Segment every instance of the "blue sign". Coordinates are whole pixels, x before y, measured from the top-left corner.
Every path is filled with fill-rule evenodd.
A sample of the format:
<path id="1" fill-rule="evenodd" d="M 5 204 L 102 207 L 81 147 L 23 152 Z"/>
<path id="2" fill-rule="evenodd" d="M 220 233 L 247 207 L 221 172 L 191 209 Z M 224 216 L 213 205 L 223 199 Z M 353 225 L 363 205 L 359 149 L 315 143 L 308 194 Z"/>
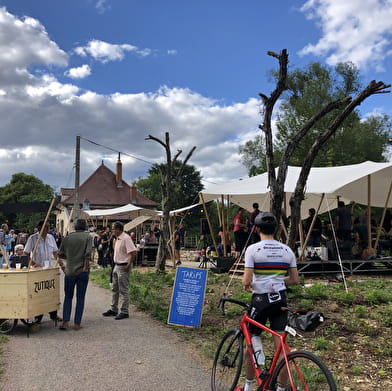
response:
<path id="1" fill-rule="evenodd" d="M 176 271 L 176 275 L 169 314 L 168 323 L 171 324 L 188 326 L 193 327 L 200 327 L 207 279 L 207 270 L 201 269 L 182 267 L 178 267 Z"/>

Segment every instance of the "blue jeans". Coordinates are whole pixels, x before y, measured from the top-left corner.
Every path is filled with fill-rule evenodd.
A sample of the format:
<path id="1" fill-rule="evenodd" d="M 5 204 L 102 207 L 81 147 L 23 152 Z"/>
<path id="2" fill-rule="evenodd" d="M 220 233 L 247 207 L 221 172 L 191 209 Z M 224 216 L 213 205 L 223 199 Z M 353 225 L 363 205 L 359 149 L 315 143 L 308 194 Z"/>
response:
<path id="1" fill-rule="evenodd" d="M 65 275 L 64 284 L 64 288 L 65 296 L 63 306 L 63 321 L 66 322 L 70 321 L 72 307 L 72 303 L 75 287 L 76 284 L 76 307 L 75 312 L 74 323 L 80 325 L 84 309 L 85 297 L 86 292 L 89 279 L 89 272 L 82 272 L 78 275 L 74 276 L 69 276 Z"/>

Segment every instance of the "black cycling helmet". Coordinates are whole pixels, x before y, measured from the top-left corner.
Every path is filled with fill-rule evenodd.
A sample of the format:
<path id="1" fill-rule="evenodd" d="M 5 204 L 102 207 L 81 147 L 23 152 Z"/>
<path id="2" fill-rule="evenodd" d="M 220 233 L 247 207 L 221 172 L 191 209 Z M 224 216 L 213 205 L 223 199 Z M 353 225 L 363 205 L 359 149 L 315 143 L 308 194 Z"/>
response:
<path id="1" fill-rule="evenodd" d="M 271 213 L 269 212 L 261 212 L 255 217 L 254 221 L 254 225 L 260 228 L 260 231 L 265 234 L 274 234 L 278 224 L 276 217 Z"/>

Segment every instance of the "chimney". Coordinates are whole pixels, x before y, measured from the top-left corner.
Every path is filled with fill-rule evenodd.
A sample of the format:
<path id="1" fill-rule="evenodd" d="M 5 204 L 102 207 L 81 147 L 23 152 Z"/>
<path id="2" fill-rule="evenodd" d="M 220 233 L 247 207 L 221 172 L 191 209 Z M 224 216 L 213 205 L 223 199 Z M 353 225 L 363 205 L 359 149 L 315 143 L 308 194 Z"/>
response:
<path id="1" fill-rule="evenodd" d="M 137 200 L 137 186 L 134 184 L 133 183 L 130 187 L 130 193 L 131 203 L 135 203 Z"/>
<path id="2" fill-rule="evenodd" d="M 118 159 L 116 167 L 116 184 L 118 188 L 122 187 L 123 186 L 122 181 L 122 164 L 120 158 L 120 152 L 118 155 Z"/>

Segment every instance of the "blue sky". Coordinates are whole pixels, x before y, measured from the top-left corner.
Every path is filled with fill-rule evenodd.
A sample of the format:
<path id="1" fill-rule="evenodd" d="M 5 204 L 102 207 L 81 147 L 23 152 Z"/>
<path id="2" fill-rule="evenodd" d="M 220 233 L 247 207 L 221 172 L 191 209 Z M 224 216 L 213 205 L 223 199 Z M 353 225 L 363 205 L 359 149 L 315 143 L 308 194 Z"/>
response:
<path id="1" fill-rule="evenodd" d="M 88 139 L 153 163 L 164 161 L 163 148 L 144 138 L 150 133 L 162 139 L 165 131 L 170 131 L 173 149 L 182 148 L 184 156 L 195 144 L 197 148 L 190 162 L 198 168 L 206 181 L 217 183 L 246 176 L 246 170 L 239 161 L 238 146 L 255 137 L 260 120 L 258 92 L 269 93 L 273 87 L 268 78 L 268 71 L 276 67 L 276 60 L 266 55 L 267 50 L 288 49 L 291 69 L 304 66 L 313 60 L 333 66 L 337 61 L 352 60 L 360 69 L 365 83 L 373 79 L 392 82 L 391 44 L 392 32 L 392 1 L 372 0 L 337 0 L 279 1 L 246 0 L 241 2 L 232 0 L 199 1 L 155 0 L 134 1 L 128 0 L 0 1 L 0 55 L 0 113 L 2 118 L 0 152 L 0 185 L 8 183 L 13 173 L 22 172 L 34 175 L 56 188 L 73 186 L 75 136 L 79 134 Z M 117 154 L 82 140 L 81 181 L 85 180 L 103 160 L 114 171 Z M 372 113 L 392 114 L 391 95 L 372 96 L 359 110 L 364 117 Z M 140 176 L 145 176 L 150 165 L 124 154 L 122 158 L 124 178 L 128 183 Z"/>

